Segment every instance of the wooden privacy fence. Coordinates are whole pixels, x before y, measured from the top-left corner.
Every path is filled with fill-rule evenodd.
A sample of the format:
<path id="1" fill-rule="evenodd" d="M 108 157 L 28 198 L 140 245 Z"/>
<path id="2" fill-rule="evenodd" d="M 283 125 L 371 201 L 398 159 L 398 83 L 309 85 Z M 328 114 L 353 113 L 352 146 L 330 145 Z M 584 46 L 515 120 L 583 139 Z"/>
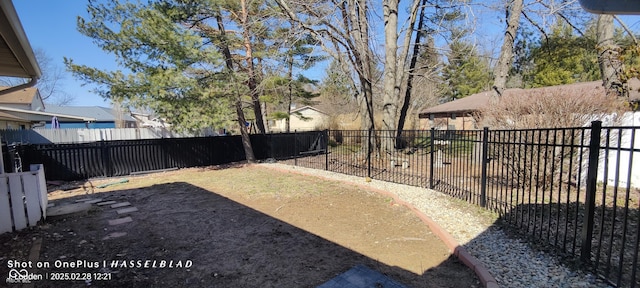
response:
<path id="1" fill-rule="evenodd" d="M 46 210 L 48 202 L 44 169 L 44 165 L 31 165 L 31 171 L 15 173 L 10 173 L 0 174 L 0 234 L 19 230 L 36 225 L 39 220 L 46 217 Z"/>

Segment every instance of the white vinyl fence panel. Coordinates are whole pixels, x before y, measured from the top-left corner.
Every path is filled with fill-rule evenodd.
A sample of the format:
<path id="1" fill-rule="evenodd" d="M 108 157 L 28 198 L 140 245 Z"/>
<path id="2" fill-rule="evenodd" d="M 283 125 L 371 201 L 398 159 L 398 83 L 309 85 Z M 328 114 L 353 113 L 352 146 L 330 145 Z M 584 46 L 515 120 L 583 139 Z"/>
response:
<path id="1" fill-rule="evenodd" d="M 598 182 L 606 182 L 611 185 L 618 185 L 622 187 L 627 187 L 640 188 L 640 152 L 632 151 L 640 149 L 640 130 L 632 128 L 620 129 L 613 130 L 610 136 L 609 146 L 611 147 L 608 153 L 601 149 L 598 170 Z M 622 117 L 621 122 L 618 126 L 631 127 L 638 127 L 640 124 L 640 112 L 627 113 Z M 615 149 L 619 147 L 623 149 Z"/>
<path id="2" fill-rule="evenodd" d="M 19 230 L 37 225 L 38 221 L 46 217 L 46 210 L 48 203 L 46 184 L 43 165 L 39 164 L 31 166 L 31 171 L 25 172 L 0 174 L 0 234 Z"/>

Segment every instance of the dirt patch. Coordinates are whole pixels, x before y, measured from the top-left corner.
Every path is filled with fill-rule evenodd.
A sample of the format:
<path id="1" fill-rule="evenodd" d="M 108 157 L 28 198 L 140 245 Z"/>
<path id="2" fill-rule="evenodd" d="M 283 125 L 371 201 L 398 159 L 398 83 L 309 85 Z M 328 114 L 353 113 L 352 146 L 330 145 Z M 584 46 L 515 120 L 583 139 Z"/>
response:
<path id="1" fill-rule="evenodd" d="M 359 264 L 363 264 L 411 287 L 481 287 L 474 273 L 451 255 L 444 244 L 409 210 L 378 194 L 352 185 L 255 166 L 240 166 L 226 169 L 190 169 L 128 178 L 129 182 L 122 183 L 121 178 L 93 181 L 93 187 L 109 183 L 118 183 L 104 188 L 94 188 L 92 194 L 86 194 L 86 189 L 58 190 L 50 193 L 50 202 L 60 205 L 88 197 L 130 203 L 139 210 L 120 215 L 108 205 L 95 205 L 85 213 L 47 219 L 44 224 L 30 230 L 0 235 L 0 275 L 8 275 L 10 260 L 27 261 L 32 241 L 42 239 L 39 261 L 51 267 L 44 269 L 28 268 L 28 272 L 49 277 L 59 272 L 79 272 L 70 277 L 92 276 L 93 280 L 59 281 L 46 280 L 34 281 L 36 287 L 83 287 L 89 285 L 97 287 L 315 287 Z M 131 217 L 131 222 L 109 226 L 109 220 Z M 58 268 L 79 263 L 83 268 Z"/>

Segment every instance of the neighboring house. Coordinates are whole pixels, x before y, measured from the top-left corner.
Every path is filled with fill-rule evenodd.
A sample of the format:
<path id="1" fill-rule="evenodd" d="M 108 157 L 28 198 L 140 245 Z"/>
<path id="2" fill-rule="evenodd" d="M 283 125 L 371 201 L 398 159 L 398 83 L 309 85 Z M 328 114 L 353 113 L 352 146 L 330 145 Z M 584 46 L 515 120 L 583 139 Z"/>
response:
<path id="1" fill-rule="evenodd" d="M 488 105 L 489 101 L 493 94 L 493 90 L 484 92 L 478 93 L 466 97 L 425 109 L 419 113 L 420 123 L 420 129 L 430 129 L 434 127 L 437 129 L 462 130 L 479 129 L 474 116 L 477 116 L 477 112 Z M 594 81 L 590 82 L 586 82 L 538 88 L 524 89 L 517 88 L 507 89 L 502 93 L 504 97 L 534 94 L 535 93 L 545 93 L 552 92 L 558 95 L 580 95 L 583 97 L 589 97 L 592 95 L 600 95 L 605 92 L 601 81 Z M 630 89 L 630 100 L 638 98 L 638 89 Z"/>
<path id="2" fill-rule="evenodd" d="M 137 121 L 127 113 L 122 113 L 122 115 L 118 115 L 118 113 L 115 109 L 97 106 L 63 106 L 47 105 L 46 111 L 60 114 L 71 115 L 78 117 L 92 117 L 95 119 L 91 122 L 75 121 L 67 119 L 58 119 L 60 128 L 88 128 L 92 129 L 111 128 L 137 128 Z M 49 119 L 46 124 L 46 128 L 51 128 L 51 119 Z"/>
<path id="3" fill-rule="evenodd" d="M 45 106 L 42 100 L 38 89 L 34 87 L 29 87 L 16 90 L 12 89 L 13 91 L 8 93 L 0 94 L 0 129 L 29 129 L 44 126 L 44 123 L 51 120 L 54 116 L 61 120 L 67 121 L 88 122 L 96 120 L 90 116 L 80 117 L 72 115 L 66 115 L 63 113 L 57 113 L 49 111 L 45 111 Z M 0 87 L 0 91 L 6 91 L 11 87 Z"/>
<path id="4" fill-rule="evenodd" d="M 310 106 L 306 106 L 291 110 L 290 117 L 290 132 L 297 131 L 309 131 L 319 129 L 326 126 L 329 120 L 329 115 L 326 113 Z M 273 132 L 286 132 L 286 119 L 269 120 L 269 129 Z"/>
<path id="5" fill-rule="evenodd" d="M 2 157 L 4 153 L 0 153 L 0 212 L 0 234 L 23 229 L 29 226 L 34 227 L 42 218 L 46 218 L 46 214 L 48 203 L 45 175 L 43 166 L 39 164 L 28 167 L 28 173 L 5 173 L 5 162 Z M 18 77 L 28 79 L 26 83 L 0 90 L 0 97 L 35 85 L 41 74 L 37 61 L 11 1 L 0 1 L 0 76 Z M 18 120 L 26 126 L 32 122 L 24 122 L 23 116 L 44 117 L 40 111 L 26 110 L 7 107 L 0 110 L 0 121 L 4 121 L 5 127 L 10 122 Z"/>
<path id="6" fill-rule="evenodd" d="M 31 88 L 26 88 L 4 95 L 0 95 L 0 105 L 4 107 L 27 110 L 38 111 L 44 111 L 45 106 L 40 94 L 39 90 L 35 87 L 29 87 Z M 0 87 L 1 91 L 10 87 Z"/>
<path id="7" fill-rule="evenodd" d="M 156 117 L 151 117 L 151 115 L 142 113 L 132 112 L 131 111 L 131 115 L 137 122 L 137 126 L 143 128 L 149 127 L 154 128 L 169 128 L 171 125 L 163 120 L 163 119 Z"/>

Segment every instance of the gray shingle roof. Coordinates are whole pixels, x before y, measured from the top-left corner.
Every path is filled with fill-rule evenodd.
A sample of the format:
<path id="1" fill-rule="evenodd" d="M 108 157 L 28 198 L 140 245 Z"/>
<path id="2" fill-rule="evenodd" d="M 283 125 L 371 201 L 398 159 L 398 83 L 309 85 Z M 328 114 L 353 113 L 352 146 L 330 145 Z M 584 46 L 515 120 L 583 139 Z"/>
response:
<path id="1" fill-rule="evenodd" d="M 103 107 L 97 106 L 66 106 L 46 105 L 45 110 L 47 112 L 54 113 L 71 115 L 85 117 L 89 117 L 96 118 L 96 122 L 109 122 L 117 120 L 116 114 L 112 108 Z M 123 120 L 127 121 L 131 121 L 135 122 L 136 120 L 127 113 L 123 114 Z"/>

